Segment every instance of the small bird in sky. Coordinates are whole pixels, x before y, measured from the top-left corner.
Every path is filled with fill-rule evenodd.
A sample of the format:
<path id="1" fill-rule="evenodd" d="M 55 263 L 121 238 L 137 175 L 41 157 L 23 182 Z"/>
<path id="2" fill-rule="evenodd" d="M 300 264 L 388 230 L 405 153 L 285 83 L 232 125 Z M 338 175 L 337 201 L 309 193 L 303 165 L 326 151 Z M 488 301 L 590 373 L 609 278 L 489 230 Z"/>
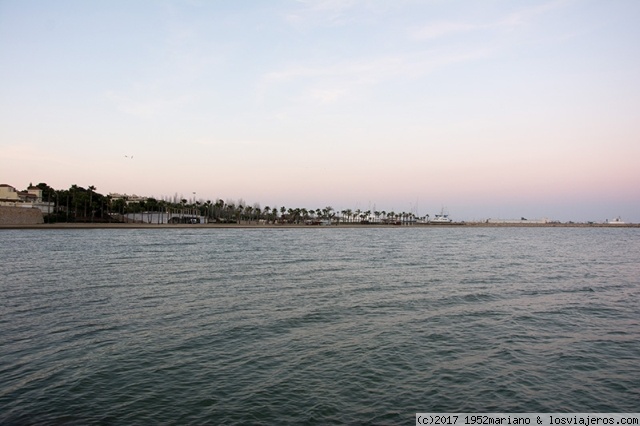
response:
<path id="1" fill-rule="evenodd" d="M 133 159 L 133 155 L 131 156 L 125 155 L 126 159 L 127 158 Z"/>

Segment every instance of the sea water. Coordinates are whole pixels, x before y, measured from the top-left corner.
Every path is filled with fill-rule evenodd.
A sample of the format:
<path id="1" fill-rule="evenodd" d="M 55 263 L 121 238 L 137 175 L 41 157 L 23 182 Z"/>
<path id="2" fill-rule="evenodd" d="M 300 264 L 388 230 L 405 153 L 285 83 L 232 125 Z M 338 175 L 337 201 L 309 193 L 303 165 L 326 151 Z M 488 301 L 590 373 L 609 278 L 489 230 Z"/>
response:
<path id="1" fill-rule="evenodd" d="M 208 229 L 0 230 L 0 424 L 414 424 L 416 412 L 640 412 L 640 230 L 600 228 L 473 228 L 469 227 L 311 228 L 297 229 Z"/>

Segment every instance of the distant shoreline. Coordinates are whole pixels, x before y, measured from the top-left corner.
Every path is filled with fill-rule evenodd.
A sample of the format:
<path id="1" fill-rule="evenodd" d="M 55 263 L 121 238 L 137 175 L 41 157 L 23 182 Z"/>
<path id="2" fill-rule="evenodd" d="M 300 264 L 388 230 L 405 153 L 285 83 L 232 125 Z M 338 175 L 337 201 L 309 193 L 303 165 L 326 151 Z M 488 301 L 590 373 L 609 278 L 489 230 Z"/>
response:
<path id="1" fill-rule="evenodd" d="M 595 223 L 591 224 L 577 223 L 495 223 L 466 222 L 462 223 L 440 224 L 423 224 L 401 225 L 347 223 L 344 224 L 325 226 L 298 224 L 226 224 L 215 223 L 205 224 L 153 224 L 131 223 L 66 223 L 44 224 L 14 225 L 0 225 L 0 229 L 34 229 L 43 230 L 66 229 L 294 229 L 298 228 L 309 229 L 319 228 L 326 229 L 333 229 L 346 228 L 350 229 L 367 228 L 401 229 L 410 228 L 476 228 L 480 227 L 493 228 L 612 228 L 640 228 L 640 224 L 633 223 L 617 224 Z"/>

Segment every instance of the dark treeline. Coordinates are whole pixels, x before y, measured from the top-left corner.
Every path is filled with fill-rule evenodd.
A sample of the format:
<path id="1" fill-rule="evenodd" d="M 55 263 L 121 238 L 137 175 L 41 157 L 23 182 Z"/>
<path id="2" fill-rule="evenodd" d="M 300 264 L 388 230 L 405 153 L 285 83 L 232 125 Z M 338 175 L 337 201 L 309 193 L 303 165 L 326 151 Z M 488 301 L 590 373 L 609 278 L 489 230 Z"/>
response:
<path id="1" fill-rule="evenodd" d="M 45 217 L 45 222 L 94 222 L 98 223 L 117 222 L 127 222 L 136 221 L 135 214 L 152 213 L 194 216 L 199 216 L 212 223 L 284 223 L 297 224 L 308 223 L 312 224 L 329 223 L 370 223 L 407 224 L 423 218 L 418 218 L 414 214 L 404 212 L 400 213 L 354 209 L 346 209 L 338 212 L 329 206 L 322 208 L 290 208 L 283 206 L 268 206 L 261 208 L 258 204 L 250 205 L 241 200 L 236 202 L 217 200 L 198 201 L 175 197 L 171 199 L 114 197 L 100 194 L 95 186 L 82 187 L 74 184 L 67 190 L 56 190 L 43 182 L 35 186 L 43 191 L 43 201 L 51 203 L 51 210 Z"/>

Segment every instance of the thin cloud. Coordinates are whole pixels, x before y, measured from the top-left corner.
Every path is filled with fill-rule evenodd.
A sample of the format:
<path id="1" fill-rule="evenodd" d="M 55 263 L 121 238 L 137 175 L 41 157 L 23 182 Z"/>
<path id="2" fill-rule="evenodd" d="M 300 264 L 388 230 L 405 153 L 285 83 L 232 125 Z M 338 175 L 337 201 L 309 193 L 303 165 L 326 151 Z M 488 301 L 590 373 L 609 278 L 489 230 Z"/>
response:
<path id="1" fill-rule="evenodd" d="M 411 31 L 411 37 L 418 40 L 433 40 L 458 34 L 491 29 L 507 29 L 511 30 L 528 24 L 536 17 L 563 6 L 567 3 L 567 0 L 558 0 L 519 10 L 493 22 L 485 23 L 473 23 L 461 21 L 450 21 L 432 22 L 420 28 Z"/>
<path id="2" fill-rule="evenodd" d="M 532 19 L 540 15 L 542 15 L 548 12 L 561 7 L 568 3 L 567 0 L 558 0 L 556 1 L 540 4 L 533 7 L 522 9 L 511 14 L 497 24 L 499 26 L 512 28 L 528 24 Z"/>
<path id="3" fill-rule="evenodd" d="M 135 117 L 147 119 L 153 118 L 173 110 L 180 109 L 191 101 L 191 97 L 185 95 L 172 98 L 165 97 L 143 96 L 131 96 L 109 91 L 104 96 L 115 105 L 116 109 L 124 113 Z"/>
<path id="4" fill-rule="evenodd" d="M 347 91 L 344 89 L 315 89 L 311 91 L 311 97 L 323 103 L 331 103 L 336 101 L 340 99 L 344 96 Z"/>
<path id="5" fill-rule="evenodd" d="M 416 30 L 414 30 L 412 34 L 413 38 L 421 40 L 428 40 L 435 39 L 457 33 L 463 33 L 486 28 L 486 26 L 459 22 L 437 22 Z"/>
<path id="6" fill-rule="evenodd" d="M 283 19 L 292 26 L 299 28 L 306 28 L 310 26 L 324 25 L 337 26 L 345 25 L 357 21 L 362 18 L 361 12 L 365 12 L 380 9 L 380 5 L 374 5 L 371 1 L 355 0 L 316 0 L 312 1 L 302 0 L 296 2 L 301 5 L 300 9 L 283 15 Z"/>
<path id="7" fill-rule="evenodd" d="M 323 66 L 308 66 L 298 65 L 268 73 L 263 77 L 260 91 L 264 94 L 293 83 L 301 83 L 304 87 L 297 90 L 301 93 L 306 94 L 308 99 L 325 103 L 329 103 L 352 97 L 351 94 L 363 87 L 374 86 L 383 82 L 398 78 L 418 78 L 436 69 L 455 64 L 478 60 L 491 55 L 492 50 L 485 48 L 460 51 L 453 51 L 441 49 L 410 53 L 399 55 L 343 61 Z"/>

